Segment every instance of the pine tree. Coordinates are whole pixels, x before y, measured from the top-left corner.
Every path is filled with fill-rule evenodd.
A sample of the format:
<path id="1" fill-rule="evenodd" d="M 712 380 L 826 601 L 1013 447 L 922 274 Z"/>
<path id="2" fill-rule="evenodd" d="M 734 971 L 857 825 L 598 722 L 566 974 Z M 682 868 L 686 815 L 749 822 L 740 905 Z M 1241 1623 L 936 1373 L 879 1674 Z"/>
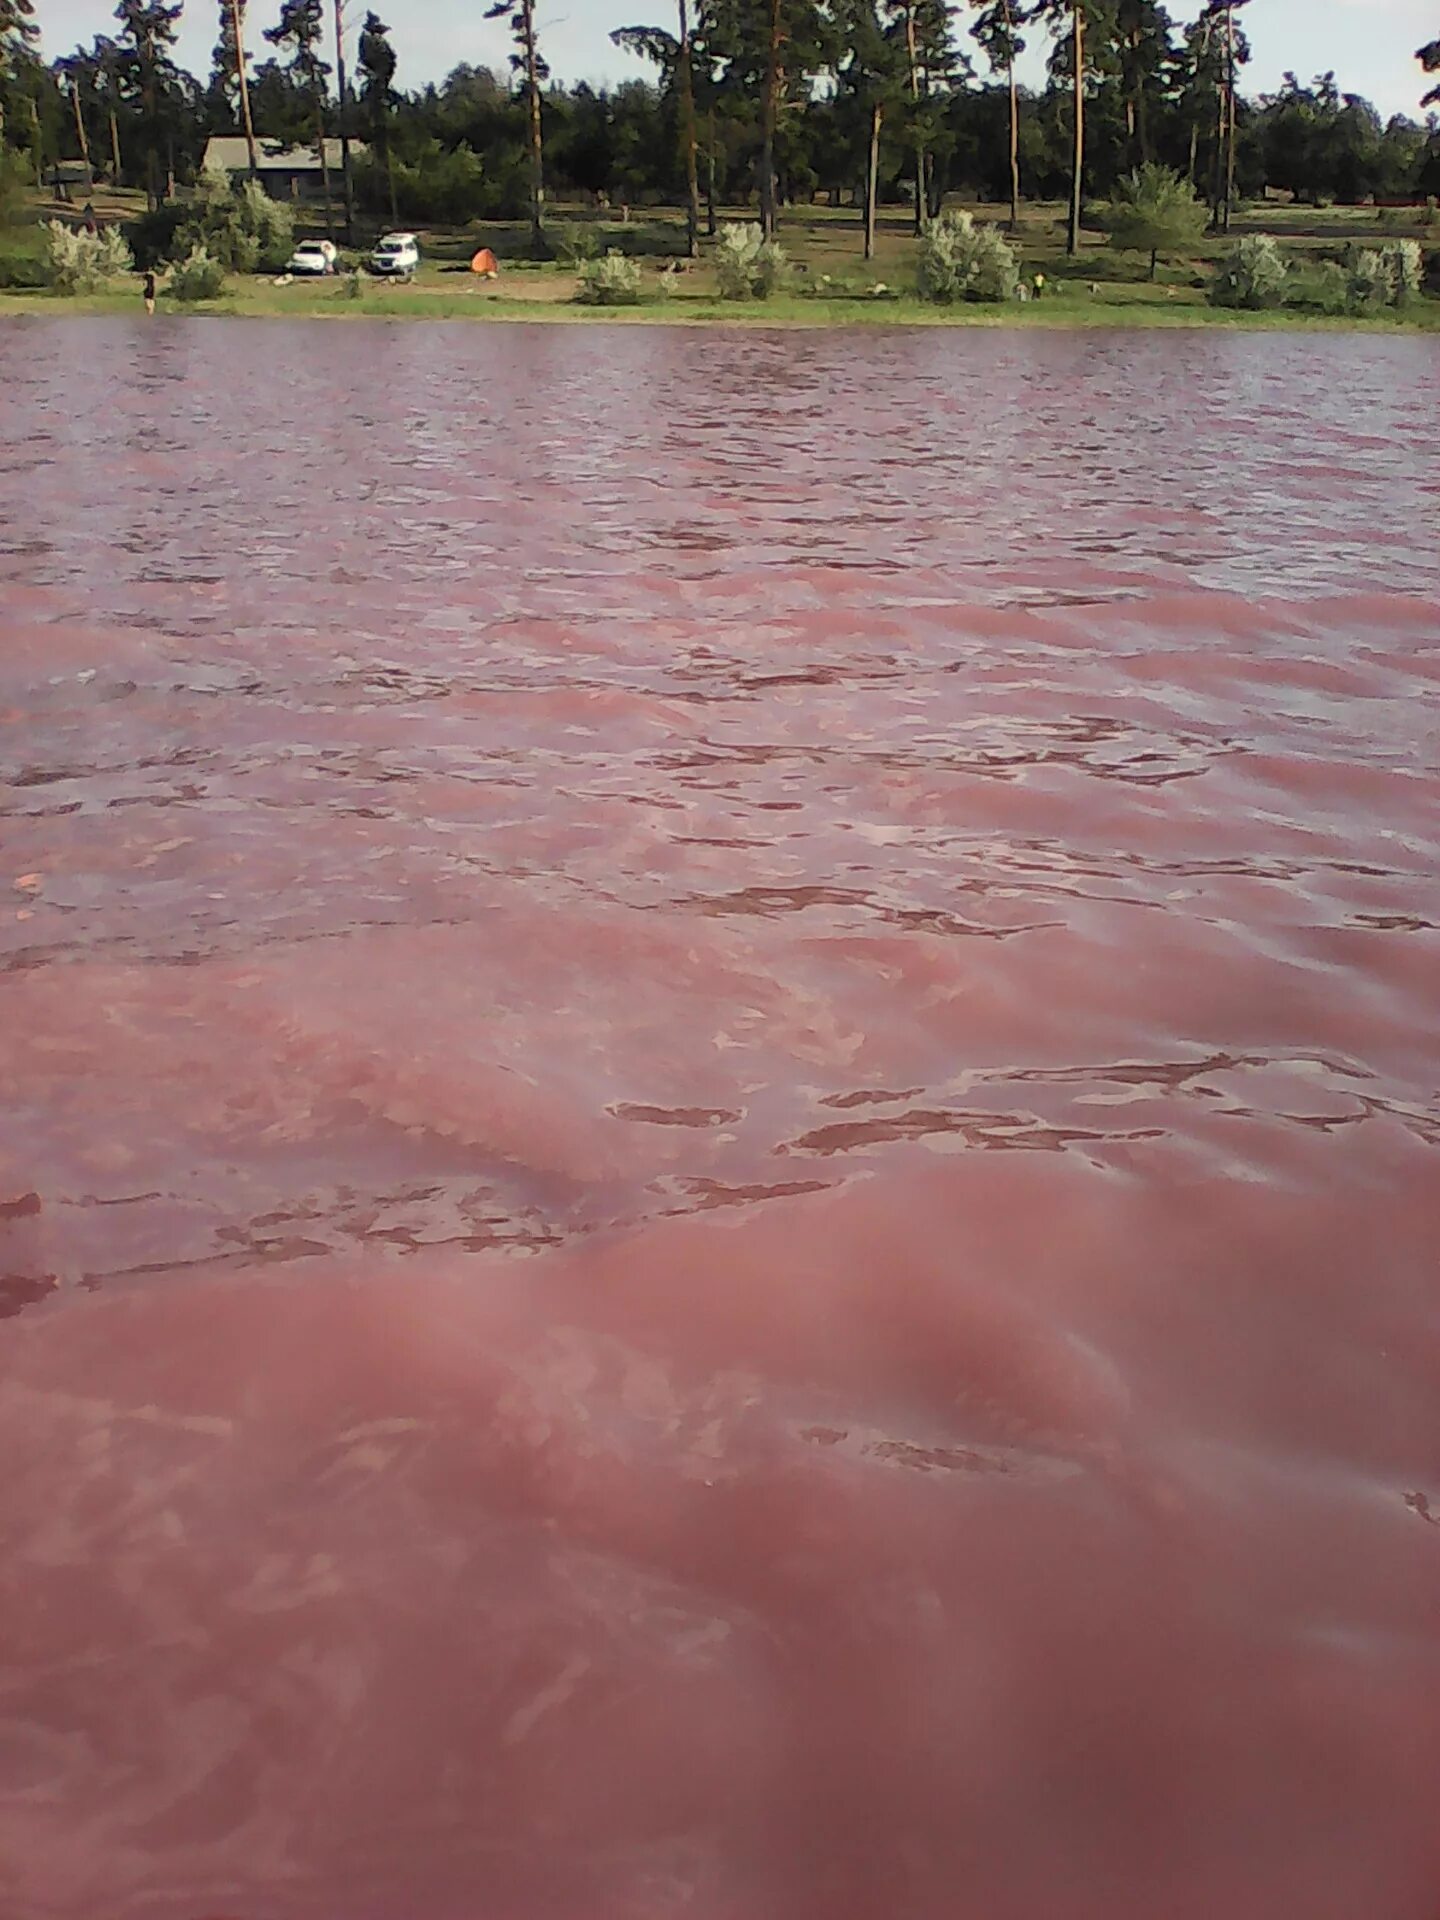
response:
<path id="1" fill-rule="evenodd" d="M 530 216 L 532 253 L 539 257 L 545 252 L 544 220 L 545 208 L 542 102 L 542 85 L 550 78 L 550 70 L 538 48 L 534 0 L 498 0 L 485 13 L 486 20 L 507 19 L 515 42 L 515 49 L 510 58 L 511 69 L 522 81 L 527 101 L 530 169 Z"/>
<path id="2" fill-rule="evenodd" d="M 323 0 L 283 0 L 278 25 L 265 31 L 265 39 L 276 48 L 289 53 L 287 70 L 294 85 L 305 99 L 314 128 L 317 152 L 321 169 L 327 235 L 333 236 L 333 206 L 327 148 L 326 112 L 328 101 L 328 81 L 331 69 L 321 55 L 324 33 Z"/>
<path id="3" fill-rule="evenodd" d="M 678 37 L 659 27 L 622 27 L 611 32 L 612 43 L 656 63 L 661 68 L 667 88 L 673 87 L 677 95 L 687 189 L 687 254 L 692 259 L 698 257 L 699 214 L 697 105 L 695 84 L 696 42 L 689 0 L 678 0 Z M 696 24 L 703 28 L 703 3 L 697 11 Z"/>
<path id="4" fill-rule="evenodd" d="M 881 0 L 835 0 L 835 19 L 843 50 L 838 63 L 837 78 L 842 99 L 853 103 L 865 146 L 864 236 L 863 249 L 865 260 L 874 257 L 882 131 L 888 117 L 894 118 L 907 97 L 909 63 Z"/>
<path id="5" fill-rule="evenodd" d="M 713 0 L 713 52 L 722 74 L 722 86 L 732 99 L 758 109 L 758 152 L 757 174 L 761 227 L 769 238 L 777 226 L 780 194 L 777 153 L 787 117 L 810 103 L 814 78 L 834 60 L 835 42 L 832 23 L 816 0 Z"/>
<path id="6" fill-rule="evenodd" d="M 393 82 L 397 68 L 397 56 L 389 38 L 390 29 L 370 10 L 363 23 L 358 48 L 358 68 L 363 77 L 360 93 L 373 143 L 383 162 L 386 174 L 392 223 L 397 224 L 399 219 L 390 126 L 391 112 L 394 96 Z"/>
<path id="7" fill-rule="evenodd" d="M 1066 251 L 1074 257 L 1080 250 L 1084 194 L 1086 90 L 1095 55 L 1109 44 L 1114 34 L 1113 0 L 1041 0 L 1036 17 L 1046 22 L 1058 39 L 1051 72 L 1069 75 L 1073 102 L 1071 189 Z"/>
<path id="8" fill-rule="evenodd" d="M 1019 92 L 1015 65 L 1025 49 L 1025 42 L 1019 30 L 1026 17 L 1016 0 L 970 0 L 983 8 L 972 28 L 972 34 L 982 48 L 993 70 L 1005 74 L 1008 93 L 1009 121 L 1009 159 L 1011 190 L 1011 231 L 1018 231 L 1020 194 L 1019 137 Z"/>
<path id="9" fill-rule="evenodd" d="M 1440 73 L 1440 38 L 1417 51 L 1416 57 L 1426 74 Z M 1427 109 L 1440 104 L 1440 85 L 1437 85 L 1424 96 L 1421 102 L 1422 107 Z"/>
<path id="10" fill-rule="evenodd" d="M 115 16 L 121 28 L 122 47 L 120 73 L 138 103 L 146 163 L 147 202 L 153 211 L 162 204 L 162 176 L 168 178 L 170 166 L 162 167 L 162 147 L 167 155 L 174 132 L 170 110 L 180 85 L 172 53 L 183 0 L 166 5 L 163 0 L 119 0 Z"/>
<path id="11" fill-rule="evenodd" d="M 930 214 L 938 210 L 933 185 L 934 150 L 940 122 L 937 110 L 940 99 L 967 64 L 954 43 L 952 22 L 954 9 L 947 0 L 886 0 L 888 11 L 903 39 L 908 69 L 910 101 L 909 134 L 914 156 L 915 202 L 915 233 L 920 235 Z"/>
<path id="12" fill-rule="evenodd" d="M 258 175 L 258 156 L 250 98 L 244 26 L 247 0 L 219 0 L 220 30 L 213 56 L 209 96 L 215 124 L 238 124 L 246 140 L 249 174 L 252 179 Z"/>
<path id="13" fill-rule="evenodd" d="M 1219 231 L 1229 233 L 1235 186 L 1238 114 L 1238 68 L 1242 64 L 1238 15 L 1249 0 L 1209 0 L 1204 16 L 1213 24 L 1218 45 L 1218 76 L 1219 123 L 1217 134 L 1215 208 L 1214 223 Z"/>
<path id="14" fill-rule="evenodd" d="M 22 57 L 31 51 L 39 35 L 39 27 L 35 20 L 33 0 L 0 0 L 0 145 L 4 141 L 6 129 L 6 92 Z"/>

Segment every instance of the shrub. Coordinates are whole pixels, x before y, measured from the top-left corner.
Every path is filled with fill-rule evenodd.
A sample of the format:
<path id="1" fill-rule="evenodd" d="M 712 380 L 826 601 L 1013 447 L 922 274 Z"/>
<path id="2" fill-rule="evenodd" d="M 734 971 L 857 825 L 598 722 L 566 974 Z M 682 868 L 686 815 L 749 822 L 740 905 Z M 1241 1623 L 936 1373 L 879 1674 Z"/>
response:
<path id="1" fill-rule="evenodd" d="M 134 260 L 128 245 L 118 230 L 110 228 L 95 233 L 71 228 L 58 219 L 45 222 L 47 282 L 59 292 L 69 295 L 93 293 L 108 283 L 134 272 Z"/>
<path id="2" fill-rule="evenodd" d="M 0 144 L 0 228 L 19 221 L 35 174 L 27 158 L 19 151 Z"/>
<path id="3" fill-rule="evenodd" d="M 1209 289 L 1210 304 L 1236 309 L 1257 310 L 1279 306 L 1287 292 L 1288 270 L 1277 244 L 1270 235 L 1244 236 L 1220 264 Z"/>
<path id="4" fill-rule="evenodd" d="M 1424 281 L 1424 261 L 1422 248 L 1417 240 L 1406 238 L 1391 243 L 1383 250 L 1389 268 L 1393 302 L 1402 308 L 1422 292 Z"/>
<path id="5" fill-rule="evenodd" d="M 947 210 L 928 223 L 921 240 L 917 287 L 922 297 L 941 304 L 959 301 L 1003 302 L 1014 298 L 1020 276 L 1016 254 L 996 228 L 978 225 L 965 209 Z"/>
<path id="6" fill-rule="evenodd" d="M 780 287 L 788 276 L 788 260 L 778 242 L 764 239 L 761 228 L 755 223 L 726 223 L 721 226 L 715 245 L 714 264 L 718 289 L 721 297 L 728 300 L 766 299 Z"/>
<path id="7" fill-rule="evenodd" d="M 595 226 L 578 223 L 559 223 L 550 229 L 550 238 L 558 258 L 571 270 L 577 270 L 585 263 L 599 259 L 601 252 L 601 236 Z"/>
<path id="8" fill-rule="evenodd" d="M 1287 289 L 1286 304 L 1292 308 L 1334 316 L 1346 313 L 1349 302 L 1348 276 L 1337 261 L 1325 260 L 1291 274 Z"/>
<path id="9" fill-rule="evenodd" d="M 48 255 L 48 235 L 42 227 L 33 224 L 26 227 L 0 233 L 0 289 L 38 290 L 49 286 Z"/>
<path id="10" fill-rule="evenodd" d="M 143 271 L 159 268 L 185 249 L 177 247 L 177 235 L 189 212 L 189 208 L 180 201 L 168 201 L 158 208 L 138 216 L 126 224 L 124 231 L 139 269 Z"/>
<path id="11" fill-rule="evenodd" d="M 583 261 L 580 266 L 578 283 L 574 297 L 576 303 L 605 306 L 638 305 L 643 297 L 642 270 L 639 264 L 612 249 L 600 258 Z"/>
<path id="12" fill-rule="evenodd" d="M 1113 248 L 1150 254 L 1149 278 L 1155 280 L 1159 255 L 1184 251 L 1199 243 L 1208 215 L 1188 180 L 1162 166 L 1147 164 L 1117 183 L 1104 220 Z"/>
<path id="13" fill-rule="evenodd" d="M 1392 304 L 1394 291 L 1391 263 L 1384 251 L 1371 248 L 1355 248 L 1351 253 L 1348 263 L 1348 289 L 1351 308 L 1360 313 L 1377 311 Z"/>
<path id="14" fill-rule="evenodd" d="M 294 215 L 290 205 L 271 198 L 256 181 L 248 180 L 242 184 L 236 199 L 237 216 L 243 229 L 254 236 L 258 249 L 258 265 L 263 272 L 279 272 L 284 270 L 294 249 L 295 228 Z"/>
<path id="15" fill-rule="evenodd" d="M 224 270 L 245 273 L 282 270 L 293 251 L 294 219 L 290 207 L 272 199 L 256 181 L 246 180 L 236 192 L 227 174 L 217 170 L 203 171 L 193 194 L 182 212 L 171 241 L 171 256 L 182 250 L 187 256 L 200 248 Z"/>
<path id="16" fill-rule="evenodd" d="M 183 261 L 173 269 L 169 282 L 169 290 L 177 300 L 188 303 L 216 299 L 224 292 L 226 275 L 223 264 L 210 254 L 203 243 L 197 243 Z"/>

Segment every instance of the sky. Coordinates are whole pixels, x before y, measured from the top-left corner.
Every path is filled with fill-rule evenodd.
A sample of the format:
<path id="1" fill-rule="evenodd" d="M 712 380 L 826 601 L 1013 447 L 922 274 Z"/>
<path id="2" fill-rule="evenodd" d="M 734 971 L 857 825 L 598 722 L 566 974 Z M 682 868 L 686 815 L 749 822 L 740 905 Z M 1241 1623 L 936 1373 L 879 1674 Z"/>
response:
<path id="1" fill-rule="evenodd" d="M 1400 112 L 1417 117 L 1425 82 L 1413 53 L 1440 32 L 1440 0 L 1252 0 L 1245 21 L 1256 55 L 1245 81 L 1247 92 L 1277 89 L 1285 69 L 1295 69 L 1303 78 L 1334 68 L 1341 90 L 1367 95 L 1385 117 Z M 412 88 L 442 76 L 460 61 L 503 68 L 509 51 L 504 22 L 486 22 L 484 0 L 378 0 L 400 57 L 399 85 Z M 609 43 L 610 29 L 625 24 L 671 24 L 675 0 L 539 0 L 538 15 L 542 44 L 557 79 L 613 82 L 650 71 Z M 111 29 L 114 0 L 36 0 L 46 56 L 54 56 Z M 218 15 L 217 0 L 186 0 L 181 59 L 198 71 L 208 71 Z M 277 16 L 280 0 L 250 0 L 251 43 L 259 57 L 268 51 L 259 35 Z M 1172 12 L 1186 21 L 1199 12 L 1199 0 L 1171 0 Z M 348 0 L 348 18 L 357 25 L 368 0 Z M 1027 56 L 1033 80 L 1041 71 L 1039 53 Z"/>

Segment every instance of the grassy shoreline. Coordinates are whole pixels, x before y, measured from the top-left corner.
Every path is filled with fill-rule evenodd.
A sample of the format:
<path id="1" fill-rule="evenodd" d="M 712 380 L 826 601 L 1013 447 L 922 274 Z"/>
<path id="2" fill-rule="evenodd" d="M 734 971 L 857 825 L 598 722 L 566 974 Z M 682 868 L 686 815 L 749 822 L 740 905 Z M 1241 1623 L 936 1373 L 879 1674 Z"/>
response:
<path id="1" fill-rule="evenodd" d="M 1426 300 L 1405 312 L 1372 317 L 1330 316 L 1287 310 L 1248 312 L 1214 308 L 1195 300 L 1134 297 L 1134 290 L 1106 287 L 1098 297 L 1061 290 L 1042 300 L 1003 306 L 936 307 L 910 295 L 880 300 L 869 296 L 815 298 L 790 293 L 760 303 L 724 302 L 706 292 L 683 290 L 636 307 L 577 306 L 553 279 L 542 287 L 513 292 L 475 285 L 456 291 L 422 281 L 411 287 L 367 286 L 358 300 L 336 284 L 277 286 L 265 280 L 235 286 L 219 301 L 185 305 L 161 296 L 160 317 L 182 314 L 216 318 L 507 322 L 703 326 L 719 325 L 822 330 L 875 326 L 1049 330 L 1198 330 L 1407 335 L 1440 333 L 1440 301 Z M 138 289 L 69 298 L 46 292 L 0 291 L 0 317 L 144 316 Z"/>
<path id="2" fill-rule="evenodd" d="M 653 209 L 631 227 L 600 226 L 592 211 L 556 209 L 556 236 L 590 225 L 600 245 L 618 242 L 642 261 L 647 299 L 638 307 L 587 307 L 574 304 L 575 272 L 525 259 L 529 230 L 516 222 L 421 230 L 423 267 L 413 285 L 397 286 L 362 278 L 357 299 L 343 281 L 277 283 L 267 276 L 232 278 L 221 300 L 185 307 L 161 291 L 160 310 L 220 317 L 472 321 L 827 329 L 876 326 L 1044 329 L 1160 329 L 1383 334 L 1440 333 L 1440 299 L 1425 296 L 1402 312 L 1328 315 L 1291 307 L 1250 313 L 1210 307 L 1204 290 L 1228 242 L 1209 235 L 1185 259 L 1164 261 L 1152 282 L 1145 259 L 1119 254 L 1088 230 L 1079 257 L 1066 256 L 1064 209 L 1038 202 L 1026 206 L 1015 241 L 1027 279 L 1045 275 L 1045 298 L 1002 306 L 936 307 L 914 296 L 915 244 L 907 215 L 890 208 L 879 225 L 876 258 L 863 261 L 853 214 L 817 207 L 789 212 L 781 236 L 796 269 L 793 288 L 767 302 L 721 302 L 707 257 L 694 266 L 673 257 L 683 251 L 683 222 L 674 209 Z M 1236 231 L 1272 231 L 1298 267 L 1358 243 L 1380 245 L 1394 235 L 1374 209 L 1327 210 L 1270 208 L 1238 220 Z M 0 291 L 0 316 L 142 315 L 138 281 L 125 281 L 117 290 L 72 299 L 41 290 L 33 274 Z M 0 237 L 37 267 L 41 242 L 37 218 L 74 212 L 36 198 L 29 223 Z M 480 283 L 467 270 L 477 245 L 490 245 L 502 263 L 499 282 Z M 133 218 L 144 204 L 135 195 L 117 195 L 96 208 L 104 220 Z M 1000 222 L 1008 210 L 976 207 L 976 216 Z M 870 291 L 877 282 L 892 290 L 883 298 Z"/>

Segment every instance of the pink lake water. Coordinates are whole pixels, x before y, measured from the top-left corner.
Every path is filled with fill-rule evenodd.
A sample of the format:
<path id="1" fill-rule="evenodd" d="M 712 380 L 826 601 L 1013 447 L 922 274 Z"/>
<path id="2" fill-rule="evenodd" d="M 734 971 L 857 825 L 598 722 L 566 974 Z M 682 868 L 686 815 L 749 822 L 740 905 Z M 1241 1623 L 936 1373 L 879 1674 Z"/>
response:
<path id="1" fill-rule="evenodd" d="M 1408 338 L 253 324 L 173 320 L 0 326 L 0 1916 L 44 1920 L 1436 1920 L 1440 1868 L 1440 341 Z"/>

